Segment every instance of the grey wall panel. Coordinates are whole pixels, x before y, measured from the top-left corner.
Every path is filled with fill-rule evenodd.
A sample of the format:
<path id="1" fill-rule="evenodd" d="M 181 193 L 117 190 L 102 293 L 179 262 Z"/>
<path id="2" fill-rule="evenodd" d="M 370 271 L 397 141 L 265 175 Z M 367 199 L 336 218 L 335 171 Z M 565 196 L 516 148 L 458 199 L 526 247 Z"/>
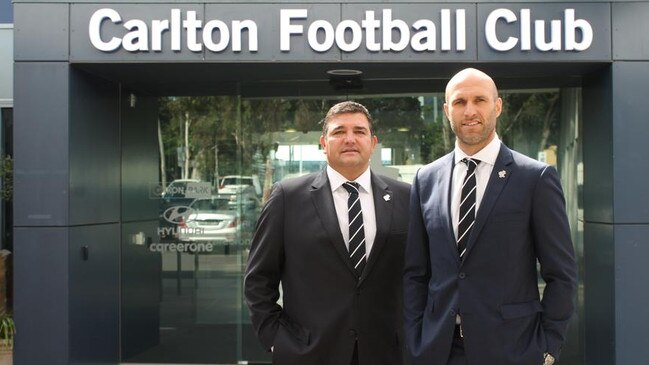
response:
<path id="1" fill-rule="evenodd" d="M 0 28 L 0 54 L 0 104 L 2 104 L 2 100 L 13 99 L 13 29 L 9 28 Z"/>
<path id="2" fill-rule="evenodd" d="M 122 360 L 124 361 L 158 344 L 160 340 L 160 303 L 162 299 L 162 261 L 160 253 L 151 251 L 148 246 L 151 241 L 157 242 L 157 228 L 158 224 L 157 220 L 128 223 L 122 224 L 121 286 L 121 328 Z"/>
<path id="3" fill-rule="evenodd" d="M 649 62 L 614 62 L 613 67 L 613 100 L 612 137 L 614 145 L 613 155 L 615 159 L 615 163 L 613 173 L 615 201 L 614 206 L 615 223 L 649 223 L 649 194 L 646 194 L 649 177 L 649 165 L 646 160 L 649 155 L 649 130 L 647 126 L 647 116 L 649 116 L 649 104 L 646 97 L 649 80 Z"/>
<path id="4" fill-rule="evenodd" d="M 66 225 L 68 221 L 68 192 L 69 188 L 68 153 L 68 83 L 69 67 L 67 63 L 30 63 L 16 62 L 15 67 L 14 154 L 14 222 L 15 226 L 47 226 Z"/>
<path id="5" fill-rule="evenodd" d="M 646 274 L 642 276 L 646 271 L 649 254 L 649 225 L 617 225 L 615 231 L 615 242 L 616 324 L 616 364 L 645 364 L 649 358 L 649 348 L 648 343 L 649 337 L 646 330 L 649 326 L 649 318 L 647 310 L 649 306 L 649 292 L 647 288 Z"/>
<path id="6" fill-rule="evenodd" d="M 117 84 L 100 79 L 72 68 L 70 79 L 70 121 L 69 138 L 70 160 L 69 164 L 70 174 L 70 225 L 115 222 L 119 220 L 120 168 L 119 133 L 119 90 Z"/>
<path id="7" fill-rule="evenodd" d="M 74 227 L 70 228 L 69 274 L 70 296 L 69 302 L 70 330 L 70 364 L 119 364 L 119 306 L 120 224 L 111 224 Z M 87 247 L 87 260 L 83 254 L 83 247 Z"/>
<path id="8" fill-rule="evenodd" d="M 20 61 L 32 60 L 37 61 L 59 61 L 68 60 L 69 50 L 69 4 L 51 4 L 41 3 L 37 4 L 17 3 L 14 5 L 15 37 L 15 60 Z"/>
<path id="9" fill-rule="evenodd" d="M 14 353 L 14 365 L 32 365 L 36 364 L 63 365 L 69 364 L 69 306 L 68 235 L 68 228 L 45 227 L 33 228 L 14 228 L 14 315 L 17 329 Z"/>
<path id="10" fill-rule="evenodd" d="M 612 20 L 613 56 L 615 60 L 645 60 L 649 59 L 649 37 L 645 36 L 649 33 L 649 24 L 646 20 L 649 15 L 649 3 L 645 2 L 632 2 L 628 3 L 617 3 L 612 5 Z"/>
<path id="11" fill-rule="evenodd" d="M 163 189 L 160 185 L 160 162 L 158 141 L 157 118 L 158 107 L 157 98 L 137 95 L 135 104 L 132 108 L 129 102 L 130 92 L 124 92 L 122 96 L 121 121 L 122 145 L 122 167 L 121 178 L 122 194 L 121 198 L 122 204 L 122 221 L 149 220 L 158 218 L 161 201 L 161 193 Z"/>
<path id="12" fill-rule="evenodd" d="M 615 329 L 616 325 L 615 310 L 616 299 L 615 286 L 615 244 L 614 226 L 609 224 L 591 223 L 586 223 L 584 241 L 584 297 L 585 305 L 584 310 L 585 364 L 594 365 L 608 365 L 615 364 L 616 338 Z"/>
<path id="13" fill-rule="evenodd" d="M 585 78 L 583 85 L 583 145 L 584 179 L 583 193 L 584 209 L 584 219 L 588 222 L 600 222 L 613 223 L 613 170 L 614 166 L 613 153 L 613 141 L 612 137 L 613 129 L 611 125 L 612 115 L 612 76 L 610 66 L 603 70 Z"/>

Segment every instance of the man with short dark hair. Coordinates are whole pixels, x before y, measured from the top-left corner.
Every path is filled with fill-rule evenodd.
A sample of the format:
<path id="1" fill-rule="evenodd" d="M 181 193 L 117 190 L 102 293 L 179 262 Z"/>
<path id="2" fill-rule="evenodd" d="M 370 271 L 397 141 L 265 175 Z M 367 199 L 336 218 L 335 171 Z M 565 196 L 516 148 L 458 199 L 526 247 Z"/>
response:
<path id="1" fill-rule="evenodd" d="M 245 279 L 245 296 L 250 309 L 253 326 L 263 346 L 272 351 L 274 365 L 398 365 L 402 363 L 402 275 L 410 185 L 371 173 L 369 166 L 370 157 L 378 141 L 373 132 L 371 116 L 365 107 L 355 102 L 347 101 L 332 106 L 325 118 L 320 142 L 329 164 L 324 171 L 276 183 L 269 199 L 260 216 L 253 239 Z M 282 284 L 282 305 L 277 304 Z"/>

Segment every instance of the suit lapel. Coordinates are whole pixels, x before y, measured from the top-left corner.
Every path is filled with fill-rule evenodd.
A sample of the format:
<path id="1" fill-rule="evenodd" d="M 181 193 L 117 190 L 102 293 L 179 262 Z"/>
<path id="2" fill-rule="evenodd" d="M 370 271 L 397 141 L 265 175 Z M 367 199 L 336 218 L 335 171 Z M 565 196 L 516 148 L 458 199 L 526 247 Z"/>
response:
<path id="1" fill-rule="evenodd" d="M 389 231 L 391 224 L 393 208 L 393 195 L 388 185 L 378 176 L 371 172 L 371 179 L 376 221 L 376 234 L 371 251 L 367 259 L 367 263 L 363 271 L 359 284 L 366 278 L 376 262 L 380 252 L 387 242 Z"/>
<path id="2" fill-rule="evenodd" d="M 438 214 L 445 223 L 445 229 L 447 237 L 447 241 L 452 252 L 457 252 L 457 246 L 456 239 L 453 228 L 453 223 L 451 211 L 452 187 L 452 176 L 454 165 L 454 154 L 453 152 L 446 155 L 446 159 L 438 173 L 438 179 L 433 190 L 433 194 L 437 194 L 433 202 L 439 202 L 438 207 L 439 211 Z M 457 259 L 459 263 L 459 255 L 454 255 Z"/>
<path id="3" fill-rule="evenodd" d="M 465 258 L 469 256 L 471 250 L 475 243 L 489 216 L 503 189 L 509 180 L 512 172 L 512 166 L 510 166 L 513 160 L 511 151 L 503 144 L 502 144 L 492 172 L 487 185 L 479 208 L 476 214 L 475 222 L 467 243 Z"/>
<path id="4" fill-rule="evenodd" d="M 329 237 L 329 242 L 332 244 L 342 260 L 349 269 L 353 275 L 357 275 L 348 257 L 348 252 L 344 242 L 337 216 L 329 182 L 327 176 L 325 169 L 312 181 L 311 192 L 312 200 L 317 213 Z"/>

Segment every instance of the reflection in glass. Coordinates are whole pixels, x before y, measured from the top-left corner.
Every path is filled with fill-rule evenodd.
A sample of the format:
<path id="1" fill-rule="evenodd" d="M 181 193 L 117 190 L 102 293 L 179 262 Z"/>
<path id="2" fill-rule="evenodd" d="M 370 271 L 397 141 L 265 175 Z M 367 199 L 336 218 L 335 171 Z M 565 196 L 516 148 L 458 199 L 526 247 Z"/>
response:
<path id="1" fill-rule="evenodd" d="M 147 330 L 154 340 L 140 346 L 129 346 L 137 339 L 123 338 L 123 361 L 158 363 L 234 363 L 241 362 L 270 363 L 270 356 L 259 344 L 252 331 L 242 294 L 243 278 L 250 242 L 259 213 L 275 182 L 322 170 L 326 160 L 320 147 L 321 121 L 327 111 L 339 98 L 271 98 L 247 99 L 236 96 L 209 96 L 205 97 L 165 97 L 159 99 L 157 135 L 160 174 L 150 177 L 151 184 L 157 186 L 158 216 L 154 237 L 139 254 L 156 272 L 149 273 L 159 281 L 159 295 L 156 299 L 155 330 Z M 549 90 L 503 91 L 504 107 L 497 129 L 500 138 L 511 148 L 557 167 L 562 177 L 575 244 L 581 258 L 581 208 L 578 202 L 581 183 L 580 90 Z M 372 170 L 410 183 L 419 168 L 454 149 L 454 137 L 443 111 L 443 93 L 425 95 L 363 96 L 354 99 L 367 106 L 374 119 L 374 130 L 380 142 L 371 159 Z M 580 353 L 577 319 L 562 360 L 568 363 Z M 137 317 L 137 305 L 122 308 L 123 317 Z M 127 272 L 123 272 L 124 280 L 141 280 Z M 123 292 L 125 298 L 136 298 L 139 293 Z"/>

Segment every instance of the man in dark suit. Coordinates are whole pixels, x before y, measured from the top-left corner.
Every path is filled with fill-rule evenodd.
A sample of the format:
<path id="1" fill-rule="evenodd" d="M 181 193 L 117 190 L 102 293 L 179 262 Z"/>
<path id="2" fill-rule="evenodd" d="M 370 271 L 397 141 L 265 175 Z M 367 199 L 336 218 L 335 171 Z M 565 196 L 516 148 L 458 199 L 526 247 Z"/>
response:
<path id="1" fill-rule="evenodd" d="M 456 137 L 456 146 L 453 152 L 425 166 L 418 171 L 411 190 L 409 233 L 406 251 L 404 278 L 404 320 L 408 356 L 413 364 L 524 365 L 552 364 L 559 355 L 573 310 L 576 285 L 576 266 L 560 180 L 555 169 L 509 149 L 499 141 L 495 131 L 496 121 L 502 110 L 502 102 L 494 82 L 487 74 L 475 69 L 465 69 L 454 76 L 447 85 L 444 109 Z M 537 259 L 545 285 L 541 301 L 539 294 L 537 273 Z"/>
<path id="2" fill-rule="evenodd" d="M 410 185 L 371 173 L 369 166 L 369 158 L 378 140 L 373 133 L 371 117 L 365 107 L 355 102 L 344 102 L 331 107 L 323 122 L 323 132 L 320 141 L 328 162 L 327 170 L 275 184 L 271 195 L 262 212 L 253 238 L 245 278 L 245 294 L 253 326 L 263 346 L 272 351 L 273 363 L 281 365 L 382 365 L 402 364 L 402 278 Z M 282 305 L 277 304 L 282 284 Z"/>

